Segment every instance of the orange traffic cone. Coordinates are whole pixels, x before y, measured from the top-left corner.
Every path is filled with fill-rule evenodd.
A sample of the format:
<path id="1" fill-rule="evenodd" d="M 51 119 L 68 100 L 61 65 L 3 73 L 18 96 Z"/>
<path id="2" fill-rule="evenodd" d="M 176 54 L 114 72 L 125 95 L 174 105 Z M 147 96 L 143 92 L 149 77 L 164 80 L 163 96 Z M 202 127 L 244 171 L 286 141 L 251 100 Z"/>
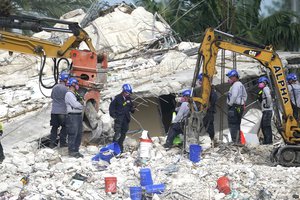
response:
<path id="1" fill-rule="evenodd" d="M 245 145 L 246 144 L 246 140 L 243 132 L 241 130 L 240 132 L 240 138 L 241 144 Z"/>

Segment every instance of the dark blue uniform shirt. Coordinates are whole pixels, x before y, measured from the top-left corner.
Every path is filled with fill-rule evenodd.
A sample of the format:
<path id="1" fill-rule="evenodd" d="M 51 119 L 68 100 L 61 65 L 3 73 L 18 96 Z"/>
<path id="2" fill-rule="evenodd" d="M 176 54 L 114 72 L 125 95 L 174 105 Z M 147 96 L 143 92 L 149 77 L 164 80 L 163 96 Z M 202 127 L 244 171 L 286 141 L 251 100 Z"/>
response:
<path id="1" fill-rule="evenodd" d="M 123 97 L 122 93 L 115 96 L 115 97 L 110 104 L 109 109 L 110 116 L 115 119 L 122 119 L 124 116 L 127 120 L 127 122 L 130 122 L 130 112 L 133 113 L 134 113 L 134 109 L 132 101 L 130 97 L 131 96 Z"/>

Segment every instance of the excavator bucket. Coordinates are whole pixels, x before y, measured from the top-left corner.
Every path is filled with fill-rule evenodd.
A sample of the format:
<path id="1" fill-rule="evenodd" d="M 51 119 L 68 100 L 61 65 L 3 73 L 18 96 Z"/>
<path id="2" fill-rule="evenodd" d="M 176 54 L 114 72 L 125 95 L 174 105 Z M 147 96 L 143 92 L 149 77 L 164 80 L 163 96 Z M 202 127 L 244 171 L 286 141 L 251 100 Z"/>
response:
<path id="1" fill-rule="evenodd" d="M 190 116 L 187 120 L 185 127 L 184 134 L 184 143 L 185 151 L 188 152 L 189 152 L 189 148 L 190 144 L 198 144 L 199 142 L 199 138 L 200 136 L 204 136 L 206 133 L 206 129 L 204 128 L 203 119 L 206 113 L 207 112 L 199 111 L 193 111 Z"/>

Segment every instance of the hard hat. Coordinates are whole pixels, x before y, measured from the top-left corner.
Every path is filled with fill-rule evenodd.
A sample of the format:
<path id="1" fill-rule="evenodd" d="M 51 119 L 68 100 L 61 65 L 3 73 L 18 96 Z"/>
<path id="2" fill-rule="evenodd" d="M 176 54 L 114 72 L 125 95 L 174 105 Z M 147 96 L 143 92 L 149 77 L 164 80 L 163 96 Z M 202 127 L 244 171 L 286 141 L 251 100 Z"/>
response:
<path id="1" fill-rule="evenodd" d="M 78 80 L 75 78 L 70 78 L 69 80 L 68 78 L 67 85 L 68 86 L 72 86 L 73 84 L 78 85 Z"/>
<path id="2" fill-rule="evenodd" d="M 239 77 L 239 76 L 238 72 L 234 69 L 233 69 L 227 73 L 226 76 L 230 78 L 231 77 L 236 76 L 234 77 Z"/>
<path id="3" fill-rule="evenodd" d="M 65 81 L 68 80 L 69 76 L 70 77 L 69 73 L 68 73 L 64 71 L 60 73 L 59 78 L 61 81 Z"/>
<path id="4" fill-rule="evenodd" d="M 182 92 L 182 96 L 189 96 L 187 97 L 191 96 L 191 90 L 185 90 Z"/>
<path id="5" fill-rule="evenodd" d="M 267 77 L 263 76 L 258 79 L 258 83 L 263 83 L 264 82 L 269 83 L 269 79 Z"/>
<path id="6" fill-rule="evenodd" d="M 200 73 L 197 78 L 199 81 L 202 81 L 203 77 L 203 75 L 204 74 Z"/>
<path id="7" fill-rule="evenodd" d="M 126 92 L 132 94 L 132 88 L 130 84 L 123 84 L 122 89 L 123 92 Z"/>
<path id="8" fill-rule="evenodd" d="M 291 74 L 288 74 L 286 79 L 288 80 L 286 81 L 297 81 L 297 75 L 293 73 L 289 73 Z"/>

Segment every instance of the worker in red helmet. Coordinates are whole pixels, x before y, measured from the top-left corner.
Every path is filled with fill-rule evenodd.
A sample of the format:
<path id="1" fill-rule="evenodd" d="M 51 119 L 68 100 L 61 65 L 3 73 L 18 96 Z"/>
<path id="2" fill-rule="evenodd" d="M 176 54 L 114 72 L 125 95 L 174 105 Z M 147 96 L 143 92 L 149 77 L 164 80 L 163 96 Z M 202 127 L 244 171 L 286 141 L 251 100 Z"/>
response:
<path id="1" fill-rule="evenodd" d="M 182 92 L 182 97 L 181 97 L 176 101 L 180 101 L 178 102 L 182 104 L 174 110 L 177 111 L 177 114 L 171 125 L 167 134 L 167 138 L 165 144 L 162 146 L 167 149 L 171 148 L 173 144 L 173 142 L 176 136 L 180 134 L 183 134 L 183 124 L 188 116 L 190 112 L 189 99 L 189 98 L 191 95 L 191 90 L 186 90 Z"/>

